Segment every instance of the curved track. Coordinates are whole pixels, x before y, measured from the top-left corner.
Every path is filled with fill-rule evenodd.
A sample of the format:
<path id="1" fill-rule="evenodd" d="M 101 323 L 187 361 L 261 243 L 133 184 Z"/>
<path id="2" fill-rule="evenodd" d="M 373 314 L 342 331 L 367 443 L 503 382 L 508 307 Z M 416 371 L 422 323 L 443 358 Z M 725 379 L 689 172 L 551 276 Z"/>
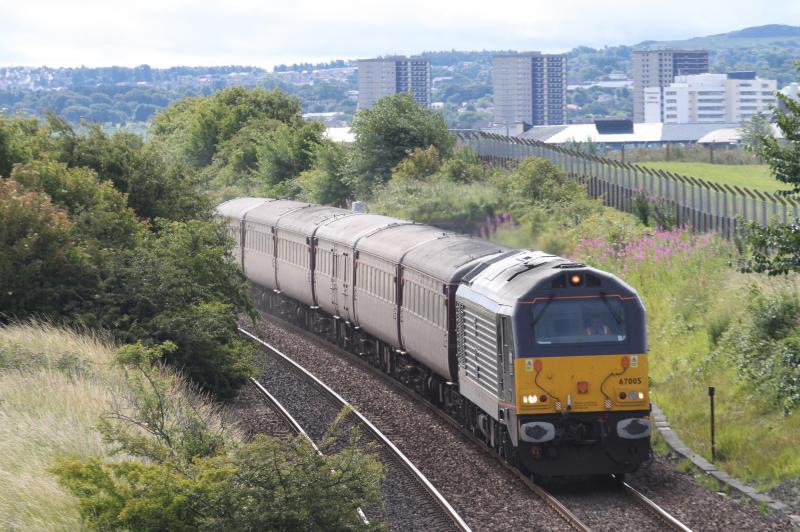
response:
<path id="1" fill-rule="evenodd" d="M 269 344 L 241 327 L 240 332 L 259 343 L 266 353 L 273 357 L 284 368 L 305 380 L 339 410 L 346 407 L 361 426 L 380 444 L 380 457 L 386 469 L 387 484 L 384 488 L 387 506 L 397 504 L 401 506 L 413 505 L 413 515 L 409 516 L 401 522 L 392 522 L 392 516 L 388 517 L 390 528 L 398 529 L 453 530 L 469 531 L 470 529 L 450 504 L 416 466 L 372 423 L 337 393 L 306 369 Z M 258 381 L 252 380 L 259 390 L 297 432 L 305 435 L 314 443 L 314 438 L 308 435 L 299 422 L 291 413 L 294 407 L 286 407 Z M 309 432 L 320 434 L 320 430 L 325 430 L 327 424 L 316 410 L 312 416 L 325 427 L 317 427 Z M 308 394 L 302 394 L 302 405 L 317 404 Z M 280 381 L 292 382 L 281 377 Z"/>
<path id="2" fill-rule="evenodd" d="M 276 320 L 282 326 L 328 349 L 336 352 L 368 370 L 371 374 L 390 384 L 394 388 L 442 419 L 500 462 L 569 524 L 573 529 L 586 531 L 597 529 L 622 530 L 627 529 L 636 530 L 662 530 L 666 529 L 682 531 L 692 530 L 626 483 L 621 483 L 621 489 L 609 490 L 593 494 L 589 493 L 577 498 L 582 500 L 576 503 L 573 496 L 566 497 L 574 502 L 565 504 L 564 499 L 552 494 L 548 490 L 536 483 L 516 468 L 506 463 L 478 437 L 465 429 L 454 419 L 409 388 L 384 373 L 356 355 L 277 316 L 270 314 L 270 318 Z M 587 506 L 602 505 L 609 507 L 603 500 L 609 497 L 615 498 L 613 506 L 625 509 L 626 518 L 624 522 L 612 522 L 607 517 L 589 518 L 582 508 Z M 260 341 L 250 333 L 245 333 L 251 337 Z M 594 503 L 588 498 L 596 498 Z M 629 518 L 638 514 L 639 517 Z"/>

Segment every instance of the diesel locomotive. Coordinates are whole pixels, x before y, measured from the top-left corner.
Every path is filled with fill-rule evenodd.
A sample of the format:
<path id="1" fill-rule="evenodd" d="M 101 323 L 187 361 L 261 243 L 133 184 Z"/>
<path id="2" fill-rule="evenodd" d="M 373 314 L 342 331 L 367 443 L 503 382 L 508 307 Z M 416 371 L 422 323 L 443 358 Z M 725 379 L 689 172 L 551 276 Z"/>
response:
<path id="1" fill-rule="evenodd" d="M 234 256 L 253 285 L 256 302 L 261 308 L 277 312 L 373 362 L 389 374 L 411 386 L 478 435 L 508 461 L 539 477 L 614 474 L 618 479 L 650 459 L 650 415 L 645 309 L 635 290 L 614 275 L 540 251 L 513 249 L 475 238 L 399 219 L 294 201 L 263 198 L 237 198 L 216 207 L 236 242 Z"/>

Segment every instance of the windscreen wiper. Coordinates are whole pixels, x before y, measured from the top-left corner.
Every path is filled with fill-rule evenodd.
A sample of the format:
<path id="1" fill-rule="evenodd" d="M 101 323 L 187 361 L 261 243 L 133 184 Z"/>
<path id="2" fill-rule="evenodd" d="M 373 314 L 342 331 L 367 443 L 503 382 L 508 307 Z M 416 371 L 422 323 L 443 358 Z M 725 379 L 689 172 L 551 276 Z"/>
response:
<path id="1" fill-rule="evenodd" d="M 536 324 L 542 316 L 547 307 L 554 299 L 554 294 L 551 294 L 547 301 L 542 305 L 541 309 L 538 314 L 534 316 L 533 323 L 533 325 L 537 325 Z"/>
<path id="2" fill-rule="evenodd" d="M 601 299 L 607 308 L 609 312 L 615 320 L 618 325 L 622 326 L 623 324 L 622 317 L 618 316 L 614 311 L 612 307 L 607 299 L 605 292 L 600 292 Z"/>

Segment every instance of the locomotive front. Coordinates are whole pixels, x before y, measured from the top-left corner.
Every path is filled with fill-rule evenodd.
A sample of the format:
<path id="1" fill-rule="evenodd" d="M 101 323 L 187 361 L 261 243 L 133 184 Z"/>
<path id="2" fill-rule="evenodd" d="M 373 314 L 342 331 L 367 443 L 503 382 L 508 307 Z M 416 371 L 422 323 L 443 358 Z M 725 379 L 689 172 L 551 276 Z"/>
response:
<path id="1" fill-rule="evenodd" d="M 465 323 L 462 328 L 467 340 L 461 352 L 462 390 L 469 396 L 475 383 L 481 379 L 480 361 L 471 370 L 470 316 L 491 313 L 498 322 L 498 350 L 505 363 L 498 375 L 497 419 L 506 427 L 517 459 L 528 471 L 543 476 L 602 474 L 623 474 L 634 471 L 650 457 L 650 437 L 648 369 L 644 306 L 633 289 L 612 274 L 559 258 L 534 252 L 522 252 L 489 267 L 460 288 L 458 294 Z"/>

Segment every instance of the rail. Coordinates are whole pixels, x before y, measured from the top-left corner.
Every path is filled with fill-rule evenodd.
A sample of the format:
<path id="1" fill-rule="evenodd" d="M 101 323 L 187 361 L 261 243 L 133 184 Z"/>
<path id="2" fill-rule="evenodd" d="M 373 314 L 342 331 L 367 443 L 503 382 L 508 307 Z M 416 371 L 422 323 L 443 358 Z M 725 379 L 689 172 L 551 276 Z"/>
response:
<path id="1" fill-rule="evenodd" d="M 634 498 L 641 505 L 650 511 L 659 519 L 666 524 L 673 530 L 681 532 L 691 532 L 691 529 L 686 526 L 668 513 L 651 500 L 624 481 L 622 485 L 626 492 Z"/>
<path id="2" fill-rule="evenodd" d="M 413 476 L 459 530 L 467 532 L 471 530 L 456 511 L 438 490 L 396 445 L 387 437 L 370 421 L 335 391 L 302 366 L 289 357 L 278 350 L 273 346 L 243 328 L 237 328 L 241 333 L 255 341 L 280 358 L 305 376 L 343 407 L 348 408 L 353 415 L 362 423 L 377 440 L 389 450 L 392 454 Z"/>
<path id="3" fill-rule="evenodd" d="M 444 421 L 453 428 L 484 451 L 498 460 L 498 462 L 540 498 L 574 529 L 584 532 L 592 530 L 573 512 L 545 489 L 536 483 L 528 476 L 502 459 L 495 451 L 491 449 L 479 438 L 466 429 L 452 417 L 422 398 L 411 389 L 399 382 L 391 378 L 361 358 L 275 315 L 271 315 L 271 319 L 282 327 L 295 332 L 328 349 L 334 350 L 388 384 L 395 390 L 401 393 Z M 651 500 L 626 483 L 622 483 L 623 489 L 641 505 L 651 512 L 671 529 L 683 532 L 691 532 L 691 530 Z M 251 337 L 264 344 L 261 340 L 246 332 Z"/>

